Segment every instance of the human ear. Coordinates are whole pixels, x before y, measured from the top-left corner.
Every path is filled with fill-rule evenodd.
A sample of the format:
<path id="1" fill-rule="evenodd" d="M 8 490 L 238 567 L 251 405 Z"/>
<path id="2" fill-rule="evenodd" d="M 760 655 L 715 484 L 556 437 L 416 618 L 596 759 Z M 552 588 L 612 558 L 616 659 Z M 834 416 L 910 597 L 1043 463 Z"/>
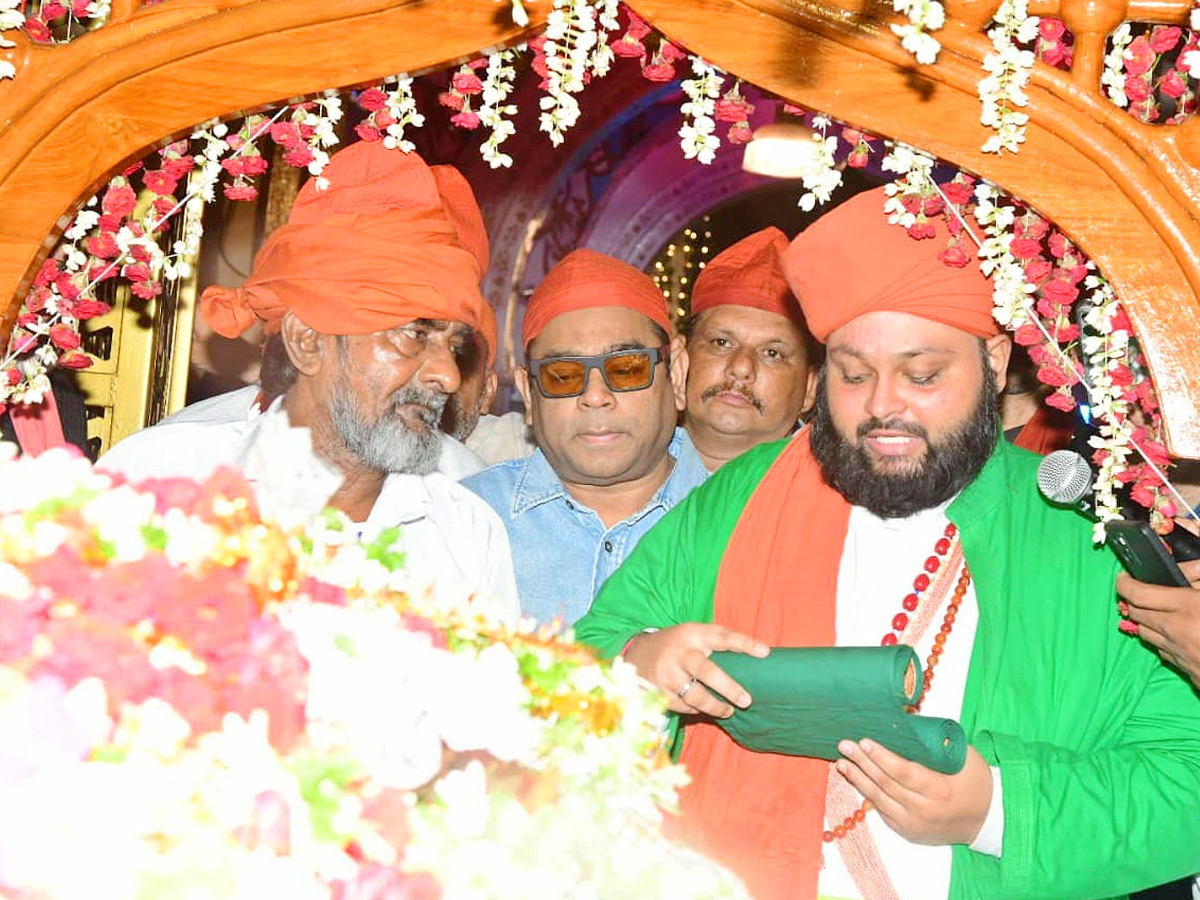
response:
<path id="1" fill-rule="evenodd" d="M 800 417 L 802 418 L 808 415 L 815 404 L 817 393 L 817 389 L 819 378 L 819 366 L 811 363 L 807 367 L 807 371 L 805 377 L 806 383 L 800 411 Z"/>
<path id="2" fill-rule="evenodd" d="M 671 339 L 670 348 L 670 374 L 676 410 L 682 413 L 686 408 L 686 385 L 690 362 L 687 350 L 686 339 L 681 335 L 677 335 Z"/>
<path id="3" fill-rule="evenodd" d="M 323 335 L 308 326 L 289 311 L 284 314 L 281 325 L 281 336 L 285 349 L 292 364 L 300 374 L 311 376 L 318 372 L 326 355 L 326 341 L 335 339 L 330 336 Z"/>
<path id="4" fill-rule="evenodd" d="M 532 410 L 533 406 L 533 399 L 528 370 L 523 366 L 517 366 L 514 370 L 514 382 L 523 401 L 525 410 L 524 415 L 524 421 L 527 426 L 532 426 L 533 422 Z"/>
<path id="5" fill-rule="evenodd" d="M 498 389 L 498 374 L 494 371 L 488 371 L 485 376 L 478 407 L 480 413 L 485 414 L 490 410 Z"/>
<path id="6" fill-rule="evenodd" d="M 998 392 L 1002 392 L 1006 384 L 1008 365 L 1012 350 L 1012 341 L 1007 333 L 1003 332 L 984 341 L 984 347 L 989 366 L 995 379 Z"/>

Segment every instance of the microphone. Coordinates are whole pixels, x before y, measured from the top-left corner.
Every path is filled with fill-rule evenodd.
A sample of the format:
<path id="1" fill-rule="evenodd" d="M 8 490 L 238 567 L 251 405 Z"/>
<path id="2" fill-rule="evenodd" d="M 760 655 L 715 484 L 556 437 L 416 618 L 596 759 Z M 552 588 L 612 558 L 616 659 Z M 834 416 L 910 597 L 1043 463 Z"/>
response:
<path id="1" fill-rule="evenodd" d="M 1054 503 L 1071 507 L 1093 521 L 1098 521 L 1091 492 L 1095 477 L 1092 467 L 1084 456 L 1072 450 L 1064 449 L 1049 453 L 1039 465 L 1037 473 L 1038 488 L 1045 498 Z M 1200 539 L 1184 528 L 1176 526 L 1161 538 L 1170 548 L 1177 560 L 1183 561 L 1200 558 Z"/>

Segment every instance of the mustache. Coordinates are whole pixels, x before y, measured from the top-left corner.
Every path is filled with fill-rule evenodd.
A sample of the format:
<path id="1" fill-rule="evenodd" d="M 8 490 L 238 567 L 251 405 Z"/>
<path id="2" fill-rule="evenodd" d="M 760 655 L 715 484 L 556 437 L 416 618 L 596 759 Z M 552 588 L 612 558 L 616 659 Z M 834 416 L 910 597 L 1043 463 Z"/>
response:
<path id="1" fill-rule="evenodd" d="M 438 427 L 449 396 L 440 392 L 409 385 L 396 390 L 390 397 L 391 408 L 393 412 L 406 405 L 412 405 L 418 407 L 418 416 L 424 424 L 432 428 Z"/>
<path id="2" fill-rule="evenodd" d="M 917 437 L 929 443 L 929 438 L 927 430 L 918 424 L 895 418 L 886 420 L 871 418 L 860 423 L 856 431 L 856 436 L 860 441 L 868 436 L 870 432 L 878 430 L 883 431 L 889 431 L 907 434 Z"/>
<path id="3" fill-rule="evenodd" d="M 701 402 L 705 402 L 723 393 L 733 393 L 742 397 L 750 403 L 760 414 L 764 414 L 764 403 L 751 391 L 742 385 L 732 382 L 727 382 L 711 386 L 702 392 L 700 398 Z"/>

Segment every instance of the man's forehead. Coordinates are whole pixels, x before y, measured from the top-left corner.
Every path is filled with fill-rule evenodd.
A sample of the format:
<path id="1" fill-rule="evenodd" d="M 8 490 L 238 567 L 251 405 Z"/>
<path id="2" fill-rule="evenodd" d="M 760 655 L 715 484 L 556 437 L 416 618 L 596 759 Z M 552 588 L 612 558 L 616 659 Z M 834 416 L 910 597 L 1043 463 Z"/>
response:
<path id="1" fill-rule="evenodd" d="M 796 341 L 802 337 L 800 328 L 793 320 L 781 314 L 756 308 L 731 304 L 727 304 L 708 308 L 698 315 L 693 330 L 702 330 L 709 333 L 725 333 L 763 341 L 777 340 Z"/>
<path id="2" fill-rule="evenodd" d="M 957 327 L 912 314 L 893 311 L 878 311 L 859 316 L 829 334 L 826 345 L 828 354 L 832 357 L 843 355 L 867 358 L 904 358 L 937 353 L 949 355 L 972 351 L 978 345 L 978 337 Z"/>
<path id="3" fill-rule="evenodd" d="M 561 314 L 548 322 L 533 343 L 536 356 L 588 355 L 626 348 L 657 346 L 660 341 L 656 323 L 643 314 L 625 307 L 588 307 Z"/>
<path id="4" fill-rule="evenodd" d="M 398 325 L 394 328 L 403 328 L 414 324 L 439 332 L 448 332 L 455 337 L 466 337 L 475 333 L 471 325 L 455 320 L 435 319 L 420 317 Z"/>

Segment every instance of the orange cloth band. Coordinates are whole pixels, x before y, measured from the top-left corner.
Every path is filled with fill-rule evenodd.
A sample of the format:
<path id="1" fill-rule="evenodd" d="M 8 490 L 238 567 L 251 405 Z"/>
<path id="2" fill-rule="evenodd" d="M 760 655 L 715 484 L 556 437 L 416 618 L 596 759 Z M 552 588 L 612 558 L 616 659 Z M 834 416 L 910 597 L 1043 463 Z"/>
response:
<path id="1" fill-rule="evenodd" d="M 541 333 L 547 323 L 561 314 L 579 309 L 598 307 L 625 307 L 643 314 L 669 333 L 670 323 L 665 298 L 649 276 L 624 262 L 588 249 L 578 249 L 569 254 L 548 273 L 531 296 L 524 318 L 522 340 L 525 347 Z"/>
<path id="2" fill-rule="evenodd" d="M 768 227 L 745 238 L 726 249 L 709 261 L 696 279 L 691 297 L 691 310 L 694 315 L 719 305 L 737 305 L 755 308 L 787 317 L 804 328 L 803 315 L 788 285 L 784 272 L 782 258 L 789 245 L 786 235 L 778 228 Z"/>
<path id="3" fill-rule="evenodd" d="M 256 255 L 253 271 L 242 288 L 208 287 L 202 294 L 200 308 L 207 322 L 222 336 L 236 337 L 260 319 L 268 335 L 278 331 L 283 314 L 290 310 L 308 326 L 325 334 L 366 334 L 385 330 L 418 318 L 461 321 L 477 330 L 487 343 L 489 366 L 497 349 L 496 317 L 478 287 L 488 263 L 488 244 L 482 218 L 468 183 L 449 166 L 429 167 L 415 154 L 391 150 L 376 142 L 361 142 L 334 154 L 324 173 L 331 187 L 319 192 L 313 179 L 300 191 L 288 222 L 273 232 Z"/>
<path id="4" fill-rule="evenodd" d="M 945 324 L 984 338 L 999 334 L 999 327 L 992 317 L 992 285 L 975 264 L 956 269 L 938 259 L 949 241 L 949 231 L 939 215 L 930 219 L 937 236 L 920 240 L 910 238 L 903 227 L 888 222 L 884 209 L 886 192 L 881 187 L 855 195 L 797 235 L 783 255 L 785 275 L 801 306 L 810 329 L 818 341 L 825 342 L 831 333 L 860 315 L 878 311 L 898 311 Z"/>

